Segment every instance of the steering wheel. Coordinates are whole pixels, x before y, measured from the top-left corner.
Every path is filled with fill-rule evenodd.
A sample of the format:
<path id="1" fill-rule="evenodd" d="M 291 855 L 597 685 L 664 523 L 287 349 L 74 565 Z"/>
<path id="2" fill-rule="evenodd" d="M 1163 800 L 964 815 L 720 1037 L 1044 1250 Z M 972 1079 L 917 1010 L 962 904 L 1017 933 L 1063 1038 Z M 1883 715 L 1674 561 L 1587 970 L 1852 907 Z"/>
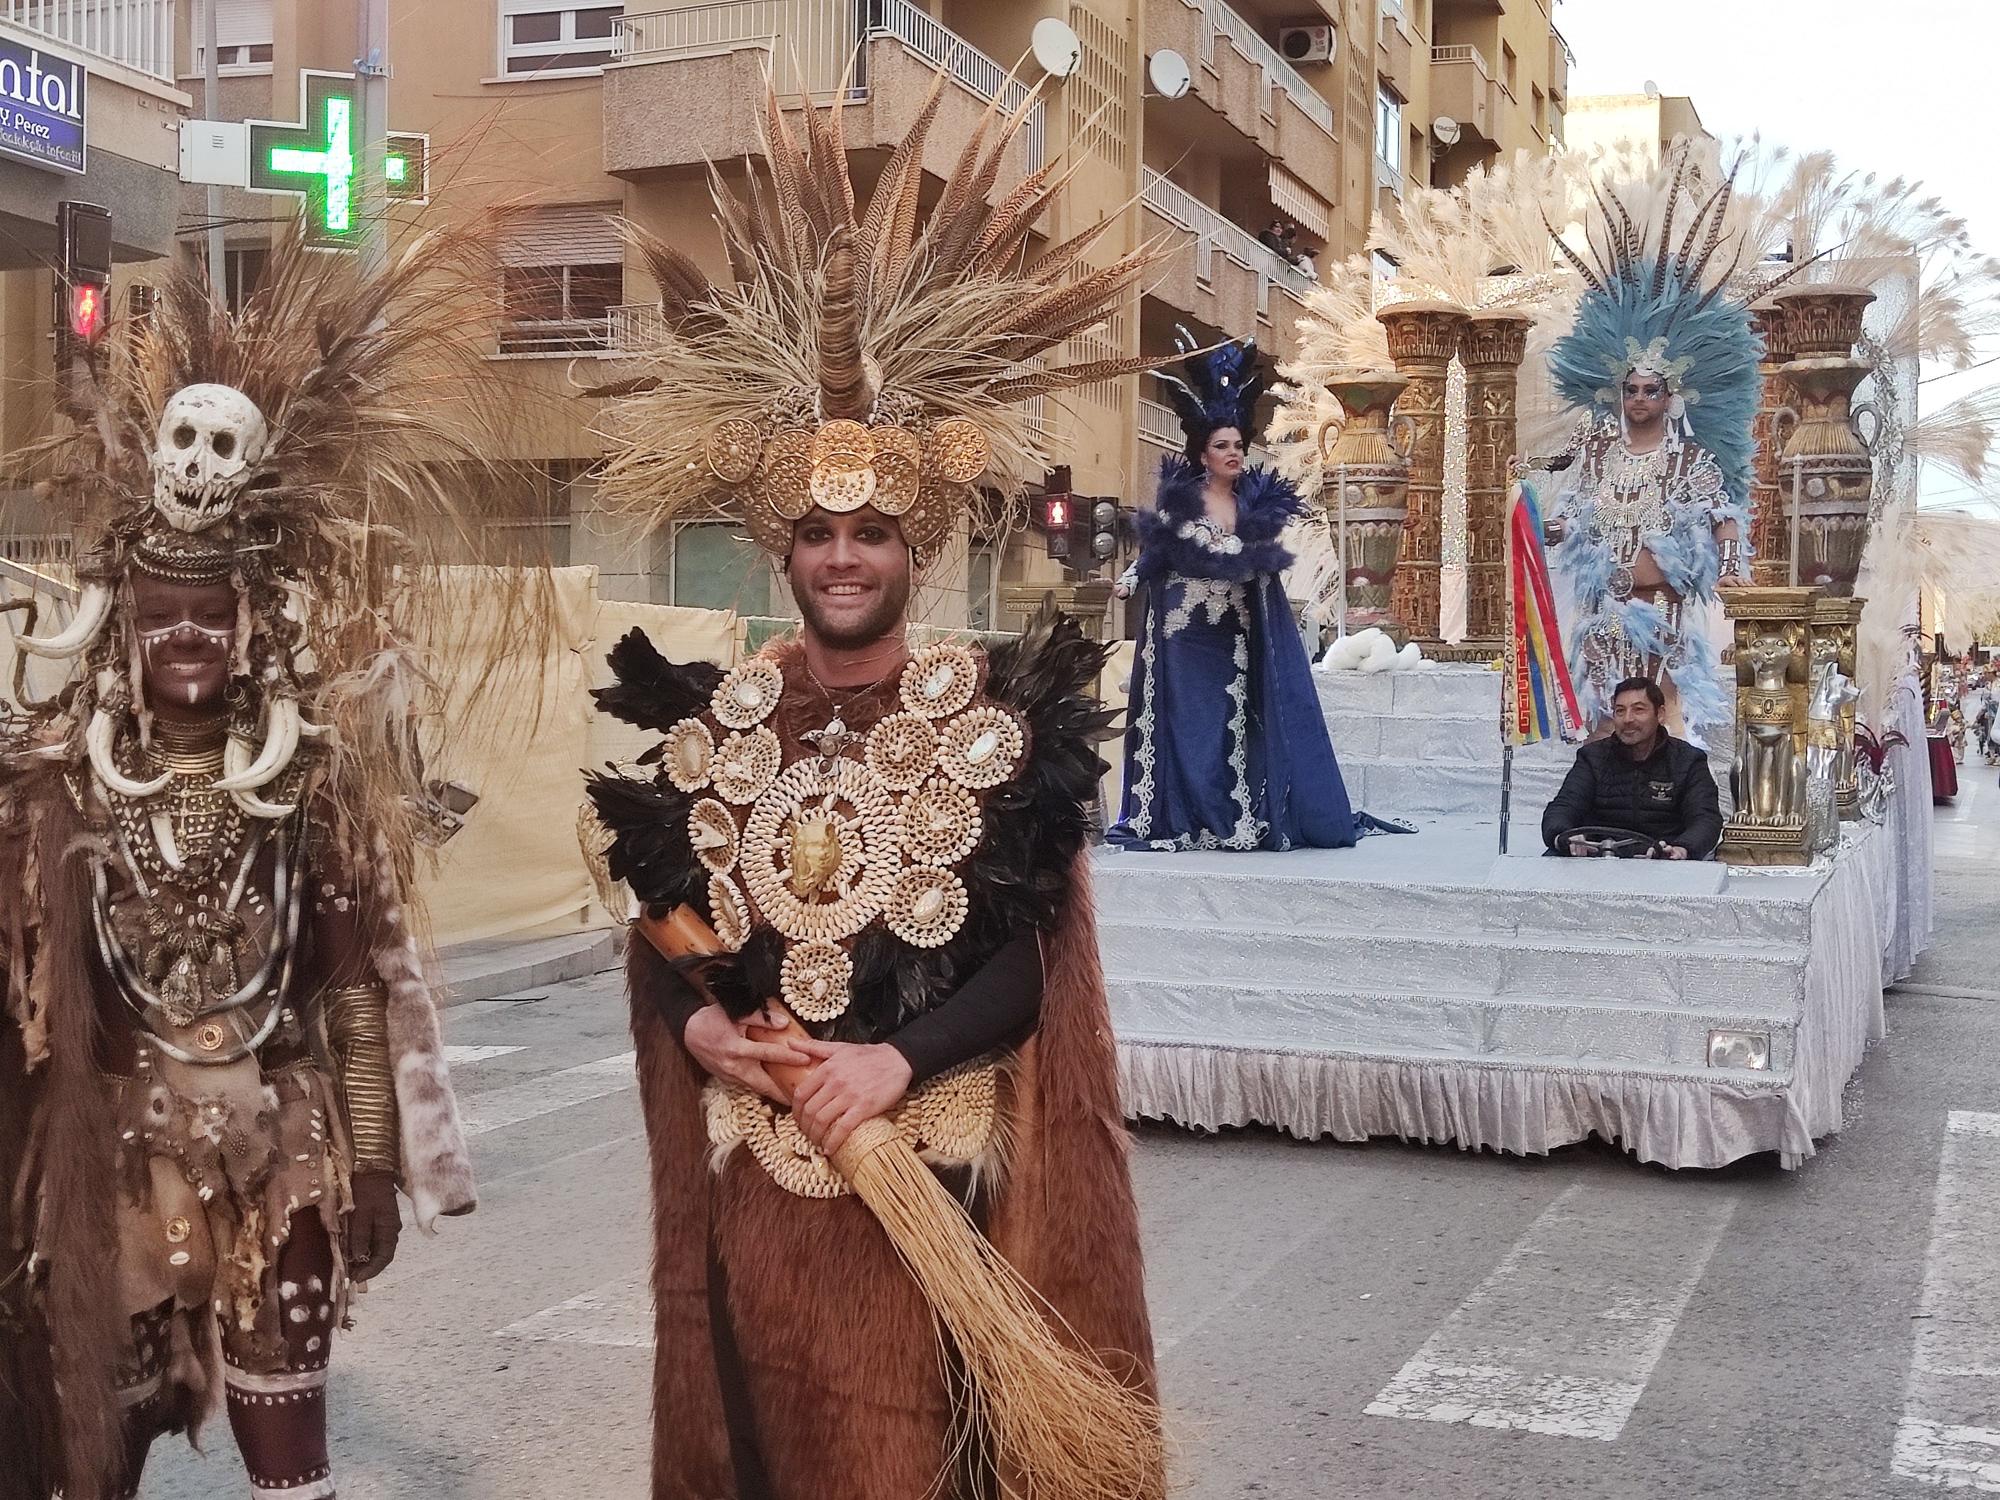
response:
<path id="1" fill-rule="evenodd" d="M 1644 858 L 1659 841 L 1653 837 L 1627 829 L 1598 825 L 1589 825 L 1569 830 L 1559 838 L 1565 852 L 1571 840 L 1582 839 L 1596 847 L 1599 856 L 1618 858 Z"/>

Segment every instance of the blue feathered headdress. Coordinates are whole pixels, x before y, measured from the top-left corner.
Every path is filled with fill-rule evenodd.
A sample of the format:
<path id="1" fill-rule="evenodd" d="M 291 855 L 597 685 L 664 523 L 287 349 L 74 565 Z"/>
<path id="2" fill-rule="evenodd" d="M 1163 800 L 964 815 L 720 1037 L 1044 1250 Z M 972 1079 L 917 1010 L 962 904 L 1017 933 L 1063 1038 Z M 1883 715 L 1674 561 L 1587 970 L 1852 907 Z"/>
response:
<path id="1" fill-rule="evenodd" d="M 1602 219 L 1589 236 L 1592 265 L 1557 238 L 1558 249 L 1587 283 L 1573 326 L 1551 349 L 1550 364 L 1557 391 L 1572 407 L 1617 416 L 1624 376 L 1637 368 L 1663 377 L 1673 398 L 1669 419 L 1717 460 L 1731 499 L 1741 504 L 1749 491 L 1754 450 L 1752 431 L 1762 388 L 1757 365 L 1763 351 L 1744 304 L 1724 291 L 1745 248 L 1734 242 L 1728 265 L 1719 263 L 1733 182 L 1726 179 L 1698 206 L 1674 245 L 1675 207 L 1693 198 L 1684 188 L 1689 168 L 1684 150 L 1673 166 L 1674 175 L 1659 224 L 1639 224 L 1615 191 L 1597 190 Z"/>
<path id="2" fill-rule="evenodd" d="M 1214 431 L 1222 427 L 1237 427 L 1247 443 L 1254 437 L 1254 408 L 1269 379 L 1260 366 L 1255 340 L 1233 341 L 1203 352 L 1185 328 L 1176 325 L 1176 346 L 1191 356 L 1183 363 L 1186 379 L 1161 372 L 1157 377 L 1174 405 L 1186 438 L 1186 451 L 1192 460 L 1197 457 Z"/>

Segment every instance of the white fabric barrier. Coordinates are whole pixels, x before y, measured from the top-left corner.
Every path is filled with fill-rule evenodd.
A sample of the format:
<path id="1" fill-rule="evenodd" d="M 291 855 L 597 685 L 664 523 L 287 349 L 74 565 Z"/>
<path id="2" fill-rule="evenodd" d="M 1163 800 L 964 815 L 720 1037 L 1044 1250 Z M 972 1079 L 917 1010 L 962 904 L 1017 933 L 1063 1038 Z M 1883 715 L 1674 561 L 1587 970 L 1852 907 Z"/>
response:
<path id="1" fill-rule="evenodd" d="M 1764 1150 L 1795 1166 L 1842 1125 L 1842 1090 L 1883 1028 L 1884 943 L 1894 931 L 1897 845 L 1889 829 L 1850 825 L 1834 860 L 1813 872 L 1733 872 L 1730 894 L 1548 903 L 1541 936 L 1524 931 L 1533 903 L 1521 893 L 1487 886 L 1298 879 L 1263 892 L 1202 871 L 1200 899 L 1255 935 L 1267 955 L 1291 931 L 1294 944 L 1356 950 L 1350 992 L 1320 994 L 1261 965 L 1234 989 L 1193 978 L 1128 983 L 1116 960 L 1139 949 L 1116 926 L 1128 917 L 1113 869 L 1099 876 L 1112 911 L 1106 948 L 1127 1113 L 1206 1129 L 1264 1123 L 1304 1139 L 1389 1137 L 1538 1154 L 1595 1134 L 1668 1167 L 1713 1167 Z M 1707 1069 L 1703 1043 L 1709 1026 L 1765 1030 L 1773 1040 L 1770 1072 Z M 1123 865 L 1147 883 L 1128 894 L 1157 909 L 1168 867 Z M 1741 964 L 1696 953 L 1682 930 L 1741 944 Z M 1650 902 L 1664 924 L 1653 945 L 1620 949 Z M 1364 933 L 1375 926 L 1395 956 L 1380 960 L 1337 928 Z M 1590 996 L 1591 973 L 1605 973 L 1605 993 L 1646 997 L 1628 1007 Z M 1160 919 L 1217 930 L 1175 907 Z M 1179 946 L 1167 968 L 1186 969 L 1191 955 Z M 1420 834 L 1397 861 L 1418 858 Z M 1440 936 L 1397 940 L 1402 928 Z M 1248 909 L 1269 900 L 1269 921 Z"/>

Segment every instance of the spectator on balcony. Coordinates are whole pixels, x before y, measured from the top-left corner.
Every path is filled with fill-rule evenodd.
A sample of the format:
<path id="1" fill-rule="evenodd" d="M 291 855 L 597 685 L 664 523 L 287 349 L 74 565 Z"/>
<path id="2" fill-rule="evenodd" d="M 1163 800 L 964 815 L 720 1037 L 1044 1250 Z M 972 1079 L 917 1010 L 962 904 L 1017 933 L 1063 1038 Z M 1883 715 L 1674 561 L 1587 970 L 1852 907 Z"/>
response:
<path id="1" fill-rule="evenodd" d="M 1289 255 L 1286 243 L 1286 225 L 1281 217 L 1275 215 L 1269 225 L 1257 235 L 1258 241 L 1274 252 L 1284 257 Z"/>

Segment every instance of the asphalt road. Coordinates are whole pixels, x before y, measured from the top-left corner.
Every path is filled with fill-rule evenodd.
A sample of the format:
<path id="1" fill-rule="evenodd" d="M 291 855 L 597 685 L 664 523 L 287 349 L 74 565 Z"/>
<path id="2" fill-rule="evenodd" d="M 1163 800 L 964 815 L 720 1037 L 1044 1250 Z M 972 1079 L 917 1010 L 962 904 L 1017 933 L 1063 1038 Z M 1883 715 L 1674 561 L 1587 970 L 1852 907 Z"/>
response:
<path id="1" fill-rule="evenodd" d="M 1822 1500 L 1931 1496 L 1947 1483 L 2000 1494 L 2000 1182 L 2000 795 L 1983 769 L 1967 767 L 1967 795 L 1939 821 L 1940 931 L 1910 990 L 1889 996 L 1890 1030 L 1849 1090 L 1850 1124 L 1796 1173 L 1757 1159 L 1722 1172 L 1666 1174 L 1591 1145 L 1530 1161 L 1397 1145 L 1304 1145 L 1267 1133 L 1142 1132 L 1136 1162 L 1155 1322 L 1184 1500 L 1266 1497 L 1795 1497 Z M 484 1183 L 479 1214 L 405 1250 L 335 1355 L 336 1473 L 349 1500 L 412 1495 L 454 1500 L 636 1500 L 644 1495 L 648 1415 L 643 1156 L 617 975 L 605 974 L 524 999 L 457 1006 L 448 1020 Z M 165 1500 L 242 1492 L 227 1431 L 215 1427 L 208 1458 L 162 1449 L 144 1493 Z M 1463 1382 L 1543 1417 L 1525 1431 L 1453 1389 Z"/>

